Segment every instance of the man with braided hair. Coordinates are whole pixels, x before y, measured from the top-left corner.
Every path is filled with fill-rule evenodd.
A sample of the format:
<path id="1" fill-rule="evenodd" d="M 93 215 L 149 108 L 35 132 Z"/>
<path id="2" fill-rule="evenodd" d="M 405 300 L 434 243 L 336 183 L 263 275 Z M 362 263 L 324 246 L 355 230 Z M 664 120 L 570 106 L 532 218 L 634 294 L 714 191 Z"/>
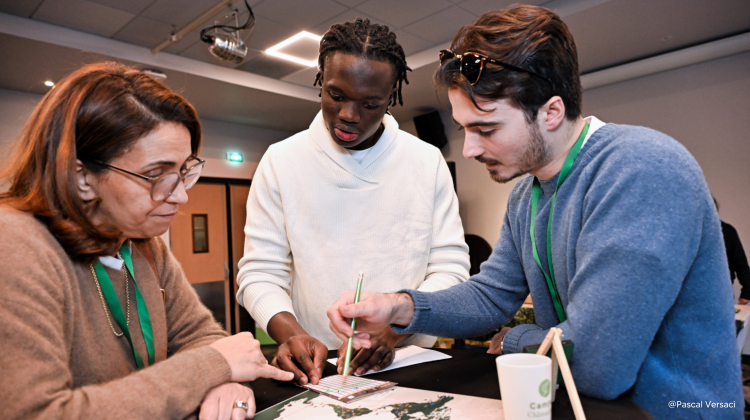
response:
<path id="1" fill-rule="evenodd" d="M 339 373 L 342 369 L 343 342 L 329 330 L 326 311 L 342 292 L 353 289 L 359 272 L 364 272 L 364 291 L 392 292 L 405 288 L 429 291 L 441 290 L 468 279 L 469 258 L 450 173 L 438 149 L 398 129 L 398 124 L 387 111 L 390 105 L 402 104 L 401 90 L 408 68 L 402 48 L 388 27 L 359 19 L 332 26 L 320 41 L 319 70 L 314 85 L 321 87 L 321 110 L 308 129 L 270 147 L 258 166 L 248 200 L 245 253 L 239 264 L 237 300 L 280 346 L 272 364 L 295 374 L 295 381 L 316 384 L 321 377 L 328 348 L 339 348 Z M 395 347 L 404 343 L 431 346 L 436 338 L 423 335 L 399 335 L 387 326 L 371 335 L 369 349 L 361 349 L 351 361 L 351 372 L 363 373 L 372 368 L 378 371 L 392 363 Z"/>

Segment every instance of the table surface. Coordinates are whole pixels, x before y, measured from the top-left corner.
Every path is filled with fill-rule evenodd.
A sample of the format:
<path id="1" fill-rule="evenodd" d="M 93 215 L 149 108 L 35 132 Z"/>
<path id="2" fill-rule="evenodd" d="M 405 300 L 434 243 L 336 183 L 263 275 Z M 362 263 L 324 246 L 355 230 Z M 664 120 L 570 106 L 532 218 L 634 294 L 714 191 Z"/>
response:
<path id="1" fill-rule="evenodd" d="M 399 386 L 486 398 L 500 399 L 500 392 L 495 360 L 497 356 L 473 351 L 452 349 L 434 349 L 452 356 L 452 359 L 420 364 L 371 375 L 368 378 L 398 382 Z M 609 420 L 622 420 L 652 419 L 649 415 L 631 400 L 622 397 L 612 401 L 605 401 L 592 398 L 581 397 L 583 408 L 588 420 L 604 419 Z M 253 384 L 257 412 L 265 409 L 306 390 L 293 384 L 265 379 L 258 379 Z M 566 390 L 562 389 L 558 390 L 552 413 L 552 419 L 575 419 L 574 415 Z M 336 374 L 335 367 L 327 362 L 323 377 Z M 328 358 L 336 357 L 336 351 L 330 351 Z"/>

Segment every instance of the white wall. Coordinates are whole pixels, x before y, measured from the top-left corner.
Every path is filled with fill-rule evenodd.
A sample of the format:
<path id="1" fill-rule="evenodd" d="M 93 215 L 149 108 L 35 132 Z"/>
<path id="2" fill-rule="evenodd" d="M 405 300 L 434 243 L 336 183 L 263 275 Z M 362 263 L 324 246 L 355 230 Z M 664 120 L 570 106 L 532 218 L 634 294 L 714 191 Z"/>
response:
<path id="1" fill-rule="evenodd" d="M 203 134 L 203 143 L 199 155 L 207 160 L 202 176 L 214 177 L 251 179 L 260 159 L 270 144 L 281 140 L 294 133 L 260 128 L 240 124 L 236 124 L 210 120 L 202 120 Z M 19 136 L 26 121 L 37 103 L 41 100 L 42 96 L 28 93 L 0 89 L 0 138 L 0 161 L 7 156 L 8 148 Z M 244 156 L 244 162 L 240 163 L 230 162 L 226 160 L 226 152 L 241 152 Z"/>
<path id="2" fill-rule="evenodd" d="M 710 188 L 720 204 L 721 219 L 736 227 L 743 242 L 746 252 L 750 252 L 750 114 L 750 52 L 611 85 L 584 92 L 584 116 L 595 115 L 606 122 L 647 126 L 666 133 L 681 142 L 691 152 L 702 167 Z M 478 234 L 493 244 L 498 240 L 509 193 L 514 183 L 500 185 L 491 180 L 482 164 L 462 157 L 463 133 L 456 130 L 449 111 L 442 111 L 441 115 L 449 143 L 442 151 L 447 161 L 456 161 L 457 183 L 460 212 L 466 233 Z M 413 121 L 401 122 L 401 129 L 416 135 Z"/>
<path id="3" fill-rule="evenodd" d="M 20 134 L 33 109 L 42 97 L 41 95 L 26 93 L 15 91 L 0 89 L 0 153 L 0 157 L 5 157 L 8 148 Z"/>
<path id="4" fill-rule="evenodd" d="M 584 93 L 584 115 L 594 114 L 603 121 L 647 126 L 668 134 L 686 146 L 700 164 L 709 185 L 720 206 L 720 217 L 737 228 L 746 252 L 750 252 L 750 107 L 748 101 L 750 94 L 750 52 L 732 56 L 595 89 Z"/>
<path id="5" fill-rule="evenodd" d="M 484 165 L 472 159 L 467 161 L 462 155 L 463 139 L 464 131 L 457 131 L 457 127 L 452 121 L 450 111 L 441 111 L 442 120 L 449 143 L 441 150 L 446 161 L 454 161 L 456 165 L 456 175 L 457 193 L 459 201 L 459 210 L 465 233 L 479 235 L 493 245 L 498 241 L 509 194 L 515 184 L 515 180 L 505 184 L 496 183 L 490 177 Z M 417 131 L 412 120 L 400 123 L 401 129 L 415 135 Z"/>
<path id="6" fill-rule="evenodd" d="M 203 176 L 230 178 L 252 179 L 258 163 L 269 146 L 292 135 L 293 133 L 211 120 L 202 120 L 203 135 L 204 141 L 199 155 L 208 161 L 204 169 Z M 227 161 L 227 152 L 237 152 L 243 154 L 244 162 L 240 163 Z"/>

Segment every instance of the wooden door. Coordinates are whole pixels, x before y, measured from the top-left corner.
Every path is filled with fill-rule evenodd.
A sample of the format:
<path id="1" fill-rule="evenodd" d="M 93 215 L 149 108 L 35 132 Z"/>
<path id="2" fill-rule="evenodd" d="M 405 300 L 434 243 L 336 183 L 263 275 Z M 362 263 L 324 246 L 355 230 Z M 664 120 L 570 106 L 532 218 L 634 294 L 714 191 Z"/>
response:
<path id="1" fill-rule="evenodd" d="M 182 266 L 188 280 L 196 290 L 202 301 L 214 314 L 215 319 L 222 324 L 228 332 L 231 332 L 231 305 L 229 299 L 233 299 L 229 263 L 226 185 L 200 182 L 188 191 L 189 202 L 182 206 L 170 229 L 170 240 L 173 253 Z"/>

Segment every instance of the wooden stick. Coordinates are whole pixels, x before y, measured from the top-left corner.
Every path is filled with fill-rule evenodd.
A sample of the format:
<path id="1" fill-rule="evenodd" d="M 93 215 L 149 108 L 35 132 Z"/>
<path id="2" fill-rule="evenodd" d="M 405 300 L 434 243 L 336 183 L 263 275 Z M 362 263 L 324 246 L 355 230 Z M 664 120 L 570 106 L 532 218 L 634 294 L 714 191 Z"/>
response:
<path id="1" fill-rule="evenodd" d="M 563 348 L 561 338 L 563 331 L 557 328 L 553 328 L 555 331 L 554 337 L 552 343 L 553 348 L 558 355 L 557 359 L 560 367 L 567 390 L 574 412 L 576 420 L 585 420 L 586 418 L 582 408 L 581 401 L 574 382 Z"/>
<path id="2" fill-rule="evenodd" d="M 553 329 L 550 329 L 550 330 L 538 349 L 537 353 L 535 354 L 540 355 L 546 355 L 546 354 L 549 350 L 552 343 L 553 338 L 555 335 L 554 327 Z"/>
<path id="3" fill-rule="evenodd" d="M 554 349 L 552 349 L 551 360 L 552 358 L 551 391 L 551 402 L 555 401 L 557 378 L 558 367 Z M 552 341 L 556 334 L 554 328 L 550 330 L 540 346 L 536 354 L 539 355 L 545 355 L 552 345 Z"/>
<path id="4" fill-rule="evenodd" d="M 558 361 L 555 349 L 553 347 L 551 357 L 552 361 L 551 366 L 552 371 L 551 380 L 551 402 L 553 403 L 555 402 L 557 385 L 558 377 Z M 562 357 L 565 357 L 564 353 Z"/>

